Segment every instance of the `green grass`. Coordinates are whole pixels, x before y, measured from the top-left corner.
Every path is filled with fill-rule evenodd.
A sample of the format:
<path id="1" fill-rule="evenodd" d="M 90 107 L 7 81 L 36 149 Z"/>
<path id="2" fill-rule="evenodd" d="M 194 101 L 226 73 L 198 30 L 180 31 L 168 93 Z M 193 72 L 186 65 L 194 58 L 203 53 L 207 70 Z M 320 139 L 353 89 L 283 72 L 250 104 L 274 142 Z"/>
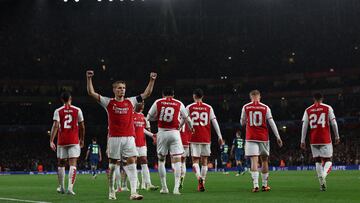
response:
<path id="1" fill-rule="evenodd" d="M 197 184 L 193 173 L 187 173 L 185 184 L 181 197 L 170 194 L 166 195 L 159 194 L 159 192 L 141 191 L 139 193 L 144 195 L 144 202 L 165 202 L 169 203 L 178 202 L 204 202 L 208 203 L 213 202 L 221 203 L 226 202 L 259 202 L 263 203 L 278 202 L 314 202 L 319 203 L 324 202 L 328 203 L 337 202 L 360 202 L 360 171 L 334 171 L 327 177 L 328 189 L 326 192 L 320 192 L 318 182 L 315 176 L 315 171 L 281 171 L 270 173 L 269 183 L 273 190 L 269 192 L 250 193 L 252 185 L 250 175 L 246 174 L 243 176 L 235 177 L 234 172 L 229 175 L 224 175 L 220 173 L 209 173 L 206 185 L 206 192 L 202 193 L 197 192 L 196 188 Z M 0 198 L 10 198 L 52 202 L 112 202 L 107 199 L 108 191 L 106 176 L 101 174 L 95 181 L 89 175 L 78 175 L 75 186 L 76 196 L 62 195 L 56 193 L 57 181 L 56 175 L 10 175 L 8 176 L 0 176 Z M 117 200 L 122 202 L 129 201 L 129 192 L 117 193 Z M 169 190 L 172 191 L 174 177 L 172 173 L 168 173 L 168 182 Z M 152 182 L 156 185 L 160 185 L 159 179 L 157 173 L 152 173 Z M 6 201 L 0 200 L 1 203 Z"/>

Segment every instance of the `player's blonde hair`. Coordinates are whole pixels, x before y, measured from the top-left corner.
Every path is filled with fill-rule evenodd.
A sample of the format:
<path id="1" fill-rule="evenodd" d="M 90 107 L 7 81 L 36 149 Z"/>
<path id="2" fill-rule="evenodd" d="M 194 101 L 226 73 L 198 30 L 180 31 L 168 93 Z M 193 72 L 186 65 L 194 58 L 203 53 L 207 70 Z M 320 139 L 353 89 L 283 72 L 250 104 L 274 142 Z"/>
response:
<path id="1" fill-rule="evenodd" d="M 250 97 L 256 96 L 260 96 L 260 91 L 256 89 L 257 90 L 254 90 L 250 91 L 249 96 L 250 94 Z"/>
<path id="2" fill-rule="evenodd" d="M 114 88 L 119 84 L 124 84 L 126 88 L 126 82 L 121 80 L 117 80 L 119 81 L 116 81 L 112 83 L 112 87 Z"/>

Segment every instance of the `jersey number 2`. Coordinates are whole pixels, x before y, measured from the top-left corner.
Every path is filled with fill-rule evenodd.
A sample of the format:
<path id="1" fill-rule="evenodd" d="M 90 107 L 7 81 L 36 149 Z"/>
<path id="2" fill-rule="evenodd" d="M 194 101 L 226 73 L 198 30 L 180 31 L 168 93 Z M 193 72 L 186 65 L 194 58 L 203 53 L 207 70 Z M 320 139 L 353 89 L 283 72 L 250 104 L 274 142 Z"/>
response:
<path id="1" fill-rule="evenodd" d="M 67 129 L 71 129 L 72 128 L 71 123 L 73 119 L 71 114 L 66 114 L 65 117 L 64 124 L 64 128 Z"/>

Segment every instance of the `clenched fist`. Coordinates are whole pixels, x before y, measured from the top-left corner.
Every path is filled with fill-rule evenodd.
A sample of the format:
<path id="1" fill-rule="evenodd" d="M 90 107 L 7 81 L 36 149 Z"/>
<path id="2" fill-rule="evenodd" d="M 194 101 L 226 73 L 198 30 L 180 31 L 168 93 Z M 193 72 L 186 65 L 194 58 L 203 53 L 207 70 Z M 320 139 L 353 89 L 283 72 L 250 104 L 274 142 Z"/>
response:
<path id="1" fill-rule="evenodd" d="M 153 81 L 154 80 L 157 78 L 157 73 L 153 72 L 150 73 L 150 77 Z"/>
<path id="2" fill-rule="evenodd" d="M 92 70 L 87 70 L 86 73 L 87 78 L 92 78 L 94 75 L 94 71 Z"/>

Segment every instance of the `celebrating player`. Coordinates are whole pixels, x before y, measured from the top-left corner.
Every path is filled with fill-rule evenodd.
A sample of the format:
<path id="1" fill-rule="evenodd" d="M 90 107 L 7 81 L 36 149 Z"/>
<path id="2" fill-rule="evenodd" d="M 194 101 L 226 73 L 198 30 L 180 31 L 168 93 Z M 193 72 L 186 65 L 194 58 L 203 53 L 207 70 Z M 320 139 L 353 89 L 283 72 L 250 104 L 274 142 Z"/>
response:
<path id="1" fill-rule="evenodd" d="M 233 141 L 231 151 L 231 153 L 232 157 L 235 153 L 235 156 L 236 164 L 238 172 L 236 175 L 236 176 L 243 175 L 245 172 L 242 162 L 244 154 L 244 141 L 241 137 L 241 131 L 237 129 L 236 136 Z"/>
<path id="2" fill-rule="evenodd" d="M 145 134 L 150 137 L 154 140 L 155 139 L 153 134 L 149 131 L 148 131 L 150 127 L 150 123 L 145 119 L 145 117 L 142 112 L 144 108 L 144 104 L 143 102 L 136 105 L 134 115 L 135 135 L 136 133 L 135 140 L 135 141 L 138 153 L 138 162 L 141 166 L 141 174 L 142 180 L 141 189 L 152 190 L 157 190 L 159 186 L 154 186 L 151 182 L 147 159 L 147 150 L 146 139 Z"/>
<path id="3" fill-rule="evenodd" d="M 308 126 L 310 125 L 310 142 L 312 154 L 314 159 L 315 159 L 316 169 L 320 185 L 320 190 L 325 192 L 326 188 L 326 176 L 330 173 L 332 165 L 331 159 L 333 154 L 333 149 L 330 130 L 329 123 L 331 124 L 333 131 L 335 135 L 335 144 L 339 144 L 340 140 L 338 131 L 338 127 L 333 109 L 332 107 L 328 105 L 323 103 L 323 96 L 319 93 L 315 93 L 313 99 L 314 97 L 314 104 L 307 108 L 304 113 L 302 121 L 303 121 L 302 130 L 301 143 L 300 147 L 305 150 L 306 148 L 305 141 L 307 133 Z M 324 163 L 324 166 L 321 164 Z"/>
<path id="4" fill-rule="evenodd" d="M 171 159 L 174 165 L 175 184 L 173 194 L 179 195 L 180 194 L 179 190 L 181 173 L 181 156 L 184 152 L 183 146 L 181 140 L 179 129 L 180 125 L 180 117 L 184 118 L 192 130 L 192 124 L 189 118 L 183 103 L 175 99 L 174 98 L 174 89 L 169 87 L 162 90 L 163 98 L 156 100 L 148 112 L 147 119 L 151 121 L 158 121 L 157 145 L 158 163 L 158 168 L 162 187 L 160 191 L 161 194 L 165 194 L 169 193 L 166 180 L 165 158 L 170 151 Z"/>
<path id="5" fill-rule="evenodd" d="M 262 191 L 270 191 L 270 187 L 268 185 L 268 178 L 269 174 L 268 169 L 268 160 L 270 149 L 268 131 L 267 122 L 268 122 L 275 136 L 276 136 L 279 147 L 282 147 L 282 141 L 279 134 L 276 126 L 272 116 L 270 108 L 266 105 L 260 102 L 261 96 L 259 90 L 254 90 L 250 92 L 251 102 L 243 106 L 241 116 L 240 122 L 241 126 L 246 125 L 246 132 L 245 155 L 251 158 L 251 163 L 251 171 L 250 171 L 253 182 L 253 187 L 252 192 L 259 192 L 259 186 L 258 182 L 259 176 L 258 167 L 259 155 L 261 160 L 262 170 Z"/>
<path id="6" fill-rule="evenodd" d="M 143 196 L 138 194 L 136 189 L 138 180 L 137 175 L 136 162 L 136 158 L 138 155 L 135 143 L 135 132 L 133 118 L 133 114 L 134 106 L 151 95 L 157 74 L 155 73 L 150 73 L 150 80 L 148 85 L 143 93 L 135 97 L 125 98 L 126 84 L 124 81 L 117 81 L 112 84 L 114 96 L 114 98 L 105 97 L 95 92 L 92 81 L 92 77 L 94 76 L 94 72 L 90 70 L 86 72 L 87 80 L 87 88 L 88 94 L 98 102 L 106 110 L 108 117 L 108 135 L 109 175 L 109 199 L 116 199 L 116 195 L 115 193 L 113 180 L 116 162 L 123 157 L 127 157 L 127 164 L 124 168 L 130 180 L 131 193 L 130 200 L 139 200 L 143 199 Z"/>
<path id="7" fill-rule="evenodd" d="M 88 160 L 89 157 L 92 173 L 94 180 L 96 177 L 96 172 L 98 164 L 98 163 L 102 161 L 102 157 L 101 150 L 100 146 L 97 144 L 97 140 L 96 137 L 94 137 L 92 138 L 92 142 L 93 143 L 89 144 L 87 152 L 85 159 L 86 160 Z"/>
<path id="8" fill-rule="evenodd" d="M 63 195 L 65 192 L 65 165 L 68 158 L 69 162 L 68 189 L 67 194 L 75 195 L 73 189 L 76 177 L 76 172 L 77 160 L 80 155 L 80 150 L 84 145 L 85 128 L 83 114 L 80 108 L 72 105 L 72 98 L 70 93 L 66 92 L 61 94 L 61 99 L 64 104 L 63 106 L 55 110 L 53 118 L 53 123 L 51 131 L 50 142 L 50 146 L 53 151 L 57 150 L 57 156 L 58 160 L 58 176 L 59 186 L 56 190 Z M 57 149 L 53 141 L 58 134 L 57 145 Z"/>
<path id="9" fill-rule="evenodd" d="M 205 182 L 206 176 L 208 169 L 208 158 L 211 152 L 210 148 L 211 136 L 211 124 L 213 125 L 218 137 L 220 147 L 223 143 L 223 141 L 219 126 L 214 113 L 213 108 L 209 105 L 203 102 L 204 92 L 200 89 L 195 89 L 193 95 L 194 103 L 190 104 L 186 108 L 191 119 L 194 127 L 194 132 L 191 137 L 190 142 L 190 146 L 194 172 L 198 181 L 198 191 L 203 192 L 205 191 Z M 200 167 L 199 165 L 200 157 L 202 166 L 200 172 Z"/>

